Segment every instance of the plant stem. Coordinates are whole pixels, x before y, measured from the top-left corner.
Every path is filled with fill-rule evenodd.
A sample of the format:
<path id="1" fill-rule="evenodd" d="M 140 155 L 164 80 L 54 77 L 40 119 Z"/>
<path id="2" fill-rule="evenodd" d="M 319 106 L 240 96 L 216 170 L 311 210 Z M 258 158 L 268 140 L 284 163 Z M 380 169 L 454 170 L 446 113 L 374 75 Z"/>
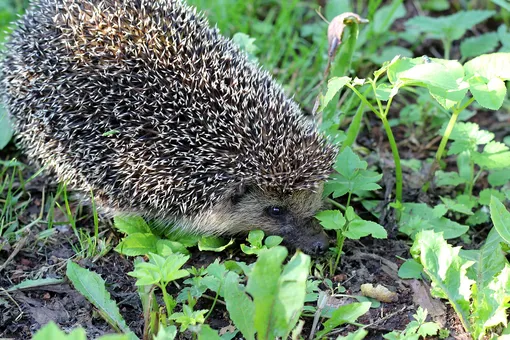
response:
<path id="1" fill-rule="evenodd" d="M 341 210 L 344 211 L 346 210 L 346 207 L 332 199 L 328 198 L 326 198 L 326 201 L 330 203 Z"/>
<path id="2" fill-rule="evenodd" d="M 344 231 L 348 229 L 346 229 L 342 231 L 337 231 L 337 245 L 338 253 L 336 257 L 334 266 L 330 273 L 334 274 L 335 273 L 339 263 L 340 258 L 342 253 L 343 245 L 345 240 L 345 236 L 343 234 Z"/>
<path id="3" fill-rule="evenodd" d="M 473 96 L 465 104 L 453 111 L 452 115 L 449 121 L 444 134 L 442 138 L 438 149 L 436 153 L 435 162 L 439 162 L 442 157 L 443 154 L 446 147 L 447 142 L 449 138 L 460 112 L 461 112 L 465 109 L 475 100 Z"/>
<path id="4" fill-rule="evenodd" d="M 396 142 L 390 126 L 386 116 L 383 116 L 381 119 L 387 135 L 389 141 L 393 156 L 395 165 L 396 189 L 396 199 L 398 202 L 402 202 L 403 182 L 403 178 L 400 158 Z"/>
<path id="5" fill-rule="evenodd" d="M 348 83 L 344 86 L 346 86 L 352 90 L 360 99 L 366 106 L 370 108 L 370 109 L 378 118 L 382 119 L 381 113 L 374 108 L 370 102 L 369 103 L 365 96 L 360 93 L 354 86 Z"/>

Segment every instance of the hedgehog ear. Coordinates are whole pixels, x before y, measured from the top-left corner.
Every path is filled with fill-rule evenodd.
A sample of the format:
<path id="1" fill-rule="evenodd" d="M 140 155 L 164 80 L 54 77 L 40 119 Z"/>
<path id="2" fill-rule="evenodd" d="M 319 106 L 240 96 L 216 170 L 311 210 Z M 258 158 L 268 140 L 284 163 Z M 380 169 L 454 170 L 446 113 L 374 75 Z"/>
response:
<path id="1" fill-rule="evenodd" d="M 233 205 L 235 205 L 239 203 L 245 194 L 251 191 L 249 185 L 243 182 L 240 182 L 235 188 L 231 196 L 231 200 Z"/>

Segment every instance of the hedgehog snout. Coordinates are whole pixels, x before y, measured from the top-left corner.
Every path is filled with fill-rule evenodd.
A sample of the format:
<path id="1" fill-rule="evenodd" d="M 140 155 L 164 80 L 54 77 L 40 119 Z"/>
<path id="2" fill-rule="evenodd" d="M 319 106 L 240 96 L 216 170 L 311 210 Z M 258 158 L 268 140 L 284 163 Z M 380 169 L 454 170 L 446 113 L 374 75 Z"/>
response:
<path id="1" fill-rule="evenodd" d="M 312 217 L 301 221 L 289 221 L 282 226 L 279 233 L 284 239 L 285 243 L 290 246 L 297 248 L 310 255 L 322 255 L 329 249 L 329 237 L 320 226 Z"/>

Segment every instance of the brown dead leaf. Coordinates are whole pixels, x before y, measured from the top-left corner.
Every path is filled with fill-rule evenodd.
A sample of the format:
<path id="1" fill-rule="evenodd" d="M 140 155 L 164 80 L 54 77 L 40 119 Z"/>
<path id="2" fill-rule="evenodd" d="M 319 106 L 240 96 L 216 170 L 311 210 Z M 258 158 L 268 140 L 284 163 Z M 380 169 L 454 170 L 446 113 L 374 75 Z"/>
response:
<path id="1" fill-rule="evenodd" d="M 419 280 L 414 279 L 410 281 L 410 286 L 413 292 L 413 301 L 416 306 L 420 306 L 428 311 L 428 313 L 432 318 L 435 322 L 439 323 L 442 328 L 445 324 L 446 320 L 446 307 L 442 301 L 438 299 L 433 298 L 430 294 L 430 290 L 423 282 Z"/>

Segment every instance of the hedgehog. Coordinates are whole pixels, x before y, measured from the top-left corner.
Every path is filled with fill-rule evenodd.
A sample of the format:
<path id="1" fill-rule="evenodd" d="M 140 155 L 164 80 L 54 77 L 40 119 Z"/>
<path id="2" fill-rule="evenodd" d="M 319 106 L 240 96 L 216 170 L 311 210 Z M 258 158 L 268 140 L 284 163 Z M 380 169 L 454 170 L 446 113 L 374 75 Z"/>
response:
<path id="1" fill-rule="evenodd" d="M 208 235 L 242 235 L 253 229 L 262 229 L 266 234 L 282 236 L 286 243 L 311 254 L 320 254 L 328 248 L 328 238 L 313 216 L 323 208 L 323 184 L 330 174 L 338 150 L 302 112 L 298 105 L 271 76 L 215 28 L 211 28 L 205 16 L 181 0 L 35 0 L 20 20 L 7 43 L 0 67 L 1 94 L 16 133 L 16 142 L 33 163 L 44 166 L 75 190 L 93 194 L 96 203 L 106 211 L 116 214 L 135 214 L 167 223 L 171 229 Z"/>

